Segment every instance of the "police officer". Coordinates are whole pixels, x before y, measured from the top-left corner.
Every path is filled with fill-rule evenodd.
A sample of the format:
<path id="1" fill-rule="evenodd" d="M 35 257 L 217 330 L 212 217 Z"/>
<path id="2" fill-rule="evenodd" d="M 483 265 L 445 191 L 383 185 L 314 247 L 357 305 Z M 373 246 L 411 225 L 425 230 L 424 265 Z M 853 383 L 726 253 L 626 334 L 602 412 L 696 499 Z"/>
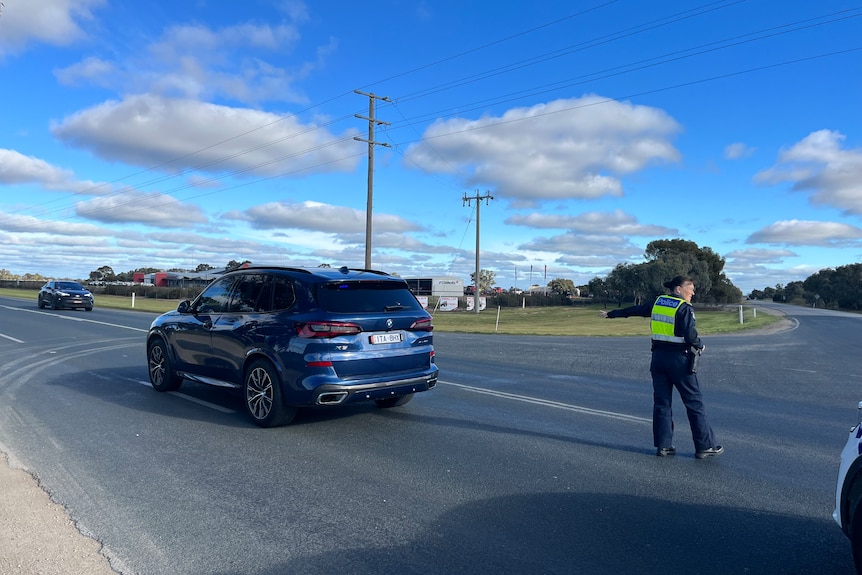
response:
<path id="1" fill-rule="evenodd" d="M 692 278 L 685 276 L 678 276 L 664 284 L 669 294 L 660 296 L 653 303 L 616 310 L 599 312 L 602 317 L 611 318 L 638 316 L 651 318 L 652 358 L 650 368 L 654 388 L 653 433 L 657 456 L 663 457 L 676 454 L 672 443 L 673 431 L 672 408 L 673 388 L 677 389 L 686 408 L 695 449 L 695 458 L 702 459 L 723 454 L 723 447 L 716 445 L 713 431 L 707 420 L 701 392 L 695 371 L 697 357 L 705 348 L 698 335 L 695 325 L 695 316 L 691 302 L 695 290 Z"/>

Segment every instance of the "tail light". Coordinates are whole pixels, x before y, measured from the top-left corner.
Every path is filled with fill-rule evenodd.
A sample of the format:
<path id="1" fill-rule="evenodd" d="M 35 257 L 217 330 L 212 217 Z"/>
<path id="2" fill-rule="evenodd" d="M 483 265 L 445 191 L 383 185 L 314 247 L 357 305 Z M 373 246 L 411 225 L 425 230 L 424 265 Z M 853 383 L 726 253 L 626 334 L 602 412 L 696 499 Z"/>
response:
<path id="1" fill-rule="evenodd" d="M 356 335 L 362 331 L 358 325 L 350 323 L 328 322 L 309 322 L 297 324 L 296 329 L 299 337 L 310 338 L 329 338 L 347 335 Z"/>
<path id="2" fill-rule="evenodd" d="M 432 319 L 430 318 L 425 318 L 418 320 L 411 325 L 409 329 L 412 331 L 427 331 L 429 332 L 433 330 Z"/>

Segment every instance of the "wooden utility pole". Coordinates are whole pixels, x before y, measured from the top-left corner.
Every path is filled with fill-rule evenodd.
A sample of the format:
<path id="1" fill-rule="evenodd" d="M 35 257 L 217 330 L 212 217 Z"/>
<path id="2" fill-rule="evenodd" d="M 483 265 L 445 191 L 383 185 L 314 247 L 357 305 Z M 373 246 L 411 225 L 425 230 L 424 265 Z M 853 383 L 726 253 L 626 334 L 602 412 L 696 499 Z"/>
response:
<path id="1" fill-rule="evenodd" d="M 487 190 L 484 196 L 480 196 L 477 189 L 475 197 L 468 197 L 465 192 L 463 198 L 462 205 L 471 206 L 471 201 L 476 200 L 476 246 L 475 265 L 474 288 L 474 309 L 477 314 L 480 312 L 480 246 L 480 211 L 481 201 L 485 200 L 487 206 L 493 198 Z"/>
<path id="2" fill-rule="evenodd" d="M 368 121 L 368 138 L 364 139 L 359 137 L 354 137 L 354 140 L 366 142 L 368 146 L 367 202 L 366 215 L 365 269 L 371 269 L 372 225 L 373 191 L 374 149 L 374 145 L 380 145 L 386 147 L 391 147 L 388 143 L 378 142 L 374 141 L 376 125 L 388 125 L 390 123 L 375 119 L 375 100 L 379 99 L 388 102 L 392 101 L 387 97 L 381 97 L 371 93 L 365 93 L 358 90 L 354 90 L 355 93 L 369 97 L 369 113 L 368 118 L 355 113 L 355 117 Z"/>

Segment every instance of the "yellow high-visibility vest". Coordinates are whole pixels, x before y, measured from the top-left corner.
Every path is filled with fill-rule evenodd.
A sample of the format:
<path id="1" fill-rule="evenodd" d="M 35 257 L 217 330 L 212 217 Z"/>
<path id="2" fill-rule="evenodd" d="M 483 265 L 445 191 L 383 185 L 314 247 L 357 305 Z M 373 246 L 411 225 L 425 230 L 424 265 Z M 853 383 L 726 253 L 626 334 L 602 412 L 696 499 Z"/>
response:
<path id="1" fill-rule="evenodd" d="M 673 296 L 664 295 L 657 298 L 652 309 L 651 318 L 651 324 L 652 340 L 685 344 L 685 338 L 675 335 L 675 319 L 676 313 L 680 306 L 686 303 L 684 299 Z"/>

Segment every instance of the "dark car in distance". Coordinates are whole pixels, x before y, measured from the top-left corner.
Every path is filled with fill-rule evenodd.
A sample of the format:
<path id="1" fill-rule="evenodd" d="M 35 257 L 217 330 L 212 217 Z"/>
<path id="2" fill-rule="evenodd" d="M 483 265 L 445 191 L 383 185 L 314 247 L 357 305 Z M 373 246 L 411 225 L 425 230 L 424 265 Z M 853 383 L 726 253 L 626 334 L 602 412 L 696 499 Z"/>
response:
<path id="1" fill-rule="evenodd" d="M 40 309 L 47 307 L 54 309 L 68 308 L 71 309 L 84 309 L 87 311 L 92 311 L 94 304 L 94 298 L 93 294 L 79 283 L 74 281 L 61 281 L 51 280 L 42 286 L 37 297 L 37 304 Z"/>
<path id="2" fill-rule="evenodd" d="M 175 391 L 185 379 L 240 391 L 246 411 L 257 426 L 266 427 L 289 424 L 299 408 L 307 406 L 332 406 L 371 400 L 383 408 L 406 404 L 415 394 L 435 387 L 438 376 L 433 347 L 432 319 L 409 289 L 406 280 L 377 271 L 323 268 L 251 267 L 228 272 L 211 282 L 195 300 L 181 302 L 176 310 L 162 315 L 151 324 L 147 339 L 147 357 L 150 382 L 157 391 Z"/>

